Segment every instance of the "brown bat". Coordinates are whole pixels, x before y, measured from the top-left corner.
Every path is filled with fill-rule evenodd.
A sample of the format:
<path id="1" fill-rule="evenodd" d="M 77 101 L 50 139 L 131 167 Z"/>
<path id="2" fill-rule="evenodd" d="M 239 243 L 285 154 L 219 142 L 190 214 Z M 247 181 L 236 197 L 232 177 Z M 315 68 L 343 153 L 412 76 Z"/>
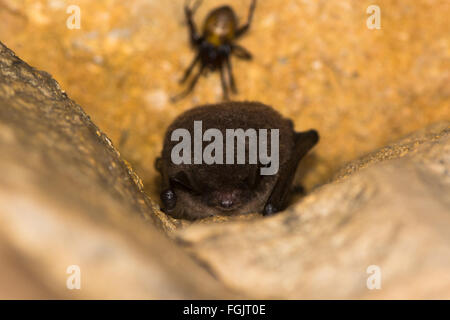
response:
<path id="1" fill-rule="evenodd" d="M 320 139 L 316 130 L 295 133 L 292 121 L 283 117 L 269 106 L 255 102 L 223 102 L 225 103 L 197 107 L 182 114 L 170 125 L 166 133 L 161 157 L 157 159 L 155 165 L 162 177 L 162 186 L 161 199 L 164 212 L 176 218 L 182 218 L 191 220 L 220 215 L 234 215 L 259 212 L 265 215 L 271 215 L 285 208 L 288 194 L 299 162 Z M 266 154 L 271 154 L 270 161 L 262 159 L 250 161 L 252 148 L 249 136 L 245 136 L 241 143 L 233 137 L 228 140 L 229 129 L 258 132 L 261 142 L 261 132 L 271 133 L 266 146 Z M 203 163 L 201 157 L 206 155 L 207 150 L 211 151 L 212 137 L 211 132 L 216 132 L 214 143 L 222 136 L 228 139 L 220 142 L 211 154 L 217 161 L 213 163 L 205 158 Z M 179 132 L 189 135 L 193 140 L 183 141 L 185 148 L 181 153 Z M 240 148 L 246 152 L 245 164 L 239 163 L 237 156 Z M 181 163 L 178 157 L 174 164 L 174 156 L 179 156 L 188 161 Z M 265 145 L 258 144 L 258 153 Z M 229 140 L 234 144 L 228 149 Z M 275 136 L 279 140 L 272 140 Z M 219 154 L 223 154 L 222 161 Z"/>

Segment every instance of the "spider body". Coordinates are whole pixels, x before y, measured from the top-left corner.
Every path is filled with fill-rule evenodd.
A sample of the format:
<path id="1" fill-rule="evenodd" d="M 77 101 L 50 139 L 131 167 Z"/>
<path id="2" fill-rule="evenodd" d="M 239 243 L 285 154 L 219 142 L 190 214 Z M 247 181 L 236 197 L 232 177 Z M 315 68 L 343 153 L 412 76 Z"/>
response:
<path id="1" fill-rule="evenodd" d="M 197 28 L 193 20 L 193 16 L 202 1 L 198 0 L 192 8 L 188 5 L 185 6 L 185 13 L 189 31 L 190 42 L 192 46 L 196 51 L 196 55 L 194 59 L 186 70 L 180 83 L 184 83 L 190 76 L 197 65 L 199 65 L 197 72 L 192 78 L 188 86 L 183 92 L 172 98 L 173 102 L 183 98 L 192 92 L 200 77 L 208 71 L 219 71 L 220 75 L 224 99 L 228 101 L 228 92 L 230 88 L 233 93 L 237 93 L 231 62 L 231 55 L 233 54 L 242 59 L 248 60 L 252 59 L 252 55 L 244 48 L 234 43 L 237 39 L 247 32 L 251 24 L 252 19 L 256 4 L 256 0 L 252 0 L 247 23 L 239 28 L 236 14 L 230 6 L 221 6 L 211 11 L 207 16 L 204 23 L 201 35 L 198 33 Z"/>
<path id="2" fill-rule="evenodd" d="M 217 47 L 210 43 L 205 41 L 199 47 L 201 63 L 204 65 L 204 68 L 208 68 L 210 71 L 214 71 L 218 70 L 225 56 L 229 54 L 230 49 L 226 45 L 222 45 Z"/>

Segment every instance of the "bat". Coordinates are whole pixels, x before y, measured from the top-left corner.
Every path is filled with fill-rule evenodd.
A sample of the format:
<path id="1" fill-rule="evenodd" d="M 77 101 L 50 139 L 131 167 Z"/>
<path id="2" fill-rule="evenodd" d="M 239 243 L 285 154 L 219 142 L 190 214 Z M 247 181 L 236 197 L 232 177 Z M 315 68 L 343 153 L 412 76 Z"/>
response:
<path id="1" fill-rule="evenodd" d="M 224 103 L 199 106 L 187 111 L 176 118 L 168 128 L 164 138 L 163 150 L 160 157 L 156 159 L 155 166 L 162 176 L 161 194 L 162 210 L 173 217 L 191 220 L 213 216 L 230 216 L 258 212 L 266 216 L 274 214 L 284 209 L 299 162 L 320 139 L 317 130 L 295 132 L 292 120 L 285 118 L 271 107 L 257 102 L 222 102 Z M 242 140 L 226 134 L 240 129 L 248 134 Z M 245 163 L 238 161 L 239 151 L 245 151 Z M 270 160 L 261 158 L 262 149 L 266 155 L 271 154 Z M 252 153 L 260 156 L 259 161 L 251 160 Z M 268 137 L 265 144 L 260 145 L 265 133 Z M 257 144 L 252 142 L 255 136 L 259 140 Z M 212 156 L 216 161 L 212 163 L 208 155 Z M 273 172 L 265 175 L 264 170 Z M 186 140 L 179 137 L 187 135 Z M 252 149 L 257 146 L 257 153 Z"/>

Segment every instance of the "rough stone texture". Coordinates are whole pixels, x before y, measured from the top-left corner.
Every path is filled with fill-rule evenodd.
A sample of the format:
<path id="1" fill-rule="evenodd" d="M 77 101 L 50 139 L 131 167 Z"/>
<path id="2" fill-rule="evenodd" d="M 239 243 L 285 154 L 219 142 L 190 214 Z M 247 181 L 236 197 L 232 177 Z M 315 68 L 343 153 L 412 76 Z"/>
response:
<path id="1" fill-rule="evenodd" d="M 441 123 L 424 130 L 353 163 L 343 170 L 338 179 L 317 189 L 291 208 L 275 217 L 244 222 L 231 222 L 209 225 L 193 225 L 177 231 L 178 240 L 200 260 L 204 262 L 216 276 L 228 286 L 249 295 L 260 294 L 276 298 L 450 298 L 450 123 Z M 382 290 L 369 291 L 366 286 L 368 275 L 365 270 L 371 265 L 380 266 L 382 275 Z"/>
<path id="2" fill-rule="evenodd" d="M 2 170 L 0 177 L 0 298 L 213 298 L 231 296 L 213 277 L 163 234 L 162 230 L 170 230 L 175 225 L 159 211 L 152 209 L 152 203 L 143 193 L 137 177 L 121 159 L 109 140 L 90 120 L 83 110 L 60 91 L 58 84 L 47 74 L 31 68 L 0 43 L 0 166 Z M 66 268 L 72 264 L 81 267 L 81 291 L 69 291 L 66 287 Z"/>
<path id="3" fill-rule="evenodd" d="M 302 165 L 310 170 L 298 174 L 298 180 L 309 189 L 327 180 L 344 164 L 431 123 L 450 118 L 449 97 L 450 25 L 448 0 L 326 0 L 259 0 L 251 32 L 239 42 L 256 56 L 253 62 L 234 60 L 235 73 L 240 94 L 234 97 L 238 100 L 255 100 L 272 105 L 295 122 L 297 131 L 314 128 L 320 132 L 321 140 L 315 151 Z M 193 95 L 177 104 L 170 104 L 169 97 L 183 89 L 176 83 L 194 55 L 189 46 L 182 8 L 184 1 L 138 0 L 0 0 L 0 39 L 30 64 L 51 73 L 74 100 L 78 102 L 110 138 L 143 180 L 146 191 L 155 199 L 157 194 L 153 161 L 160 152 L 164 130 L 177 115 L 199 103 L 213 102 L 221 99 L 220 82 L 217 75 L 202 79 Z M 245 18 L 251 0 L 206 0 L 199 10 L 195 20 L 200 24 L 209 10 L 225 3 L 234 7 L 242 23 Z M 366 26 L 366 8 L 374 3 L 381 7 L 381 30 L 368 30 Z M 81 30 L 66 29 L 67 8 L 69 4 L 79 5 L 82 13 Z"/>

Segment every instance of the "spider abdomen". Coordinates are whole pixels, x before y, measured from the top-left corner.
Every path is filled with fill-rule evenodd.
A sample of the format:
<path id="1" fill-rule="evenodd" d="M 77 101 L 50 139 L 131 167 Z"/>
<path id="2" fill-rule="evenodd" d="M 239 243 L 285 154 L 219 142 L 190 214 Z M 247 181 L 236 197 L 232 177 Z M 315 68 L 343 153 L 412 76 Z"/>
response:
<path id="1" fill-rule="evenodd" d="M 203 35 L 206 41 L 211 44 L 217 47 L 222 45 L 228 43 L 232 42 L 235 37 L 235 35 L 237 24 L 237 19 L 235 14 L 232 8 L 228 6 L 222 6 L 210 12 L 210 13 L 205 20 L 203 31 Z"/>

